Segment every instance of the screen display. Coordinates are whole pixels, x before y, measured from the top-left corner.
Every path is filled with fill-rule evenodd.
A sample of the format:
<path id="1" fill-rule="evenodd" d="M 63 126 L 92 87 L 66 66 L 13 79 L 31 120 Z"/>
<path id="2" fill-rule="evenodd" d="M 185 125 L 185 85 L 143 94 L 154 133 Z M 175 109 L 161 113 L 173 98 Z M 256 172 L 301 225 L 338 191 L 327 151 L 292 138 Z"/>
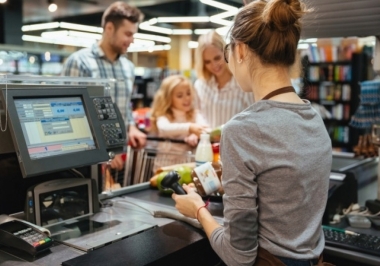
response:
<path id="1" fill-rule="evenodd" d="M 41 98 L 16 99 L 14 100 L 17 113 L 25 140 L 30 158 L 33 160 L 40 158 L 73 153 L 81 151 L 96 149 L 94 138 L 92 134 L 81 97 L 73 96 L 67 97 Z"/>
<path id="2" fill-rule="evenodd" d="M 82 185 L 39 194 L 39 203 L 41 222 L 42 226 L 48 225 L 60 222 L 69 219 L 85 215 L 90 214 L 88 184 Z"/>

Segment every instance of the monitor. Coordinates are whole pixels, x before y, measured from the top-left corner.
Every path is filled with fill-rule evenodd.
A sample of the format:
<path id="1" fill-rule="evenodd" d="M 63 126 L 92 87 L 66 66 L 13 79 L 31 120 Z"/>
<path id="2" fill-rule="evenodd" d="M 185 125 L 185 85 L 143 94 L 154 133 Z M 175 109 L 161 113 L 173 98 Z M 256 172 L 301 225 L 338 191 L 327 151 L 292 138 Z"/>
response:
<path id="1" fill-rule="evenodd" d="M 103 139 L 100 122 L 93 101 L 90 97 L 86 87 L 48 88 L 22 88 L 18 89 L 2 89 L 2 95 L 3 109 L 8 110 L 8 120 L 10 132 L 23 177 L 29 177 L 67 169 L 90 165 L 109 160 L 106 144 Z M 6 108 L 3 104 L 8 103 Z"/>

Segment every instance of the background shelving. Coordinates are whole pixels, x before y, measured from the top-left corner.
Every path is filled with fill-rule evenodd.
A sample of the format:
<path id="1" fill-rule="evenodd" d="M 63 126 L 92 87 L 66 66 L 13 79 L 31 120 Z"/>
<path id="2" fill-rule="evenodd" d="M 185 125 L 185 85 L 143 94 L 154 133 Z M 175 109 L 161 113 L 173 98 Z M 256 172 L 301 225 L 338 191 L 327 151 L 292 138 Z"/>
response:
<path id="1" fill-rule="evenodd" d="M 364 53 L 353 53 L 351 60 L 334 61 L 326 62 L 310 62 L 307 56 L 303 57 L 304 83 L 303 97 L 310 100 L 314 106 L 318 109 L 321 114 L 335 150 L 352 152 L 353 146 L 357 144 L 359 134 L 358 130 L 349 126 L 351 117 L 359 105 L 360 86 L 359 82 L 367 79 L 367 72 L 368 56 Z"/>

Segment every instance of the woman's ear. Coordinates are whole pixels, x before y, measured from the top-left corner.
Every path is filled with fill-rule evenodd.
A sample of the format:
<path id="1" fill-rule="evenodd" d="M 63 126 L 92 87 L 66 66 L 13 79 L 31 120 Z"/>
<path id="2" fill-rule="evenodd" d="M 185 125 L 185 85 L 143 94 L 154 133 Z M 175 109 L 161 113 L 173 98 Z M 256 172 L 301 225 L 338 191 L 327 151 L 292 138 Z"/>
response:
<path id="1" fill-rule="evenodd" d="M 235 46 L 236 55 L 236 59 L 238 63 L 242 63 L 246 58 L 248 53 L 247 47 L 244 43 L 238 42 Z"/>

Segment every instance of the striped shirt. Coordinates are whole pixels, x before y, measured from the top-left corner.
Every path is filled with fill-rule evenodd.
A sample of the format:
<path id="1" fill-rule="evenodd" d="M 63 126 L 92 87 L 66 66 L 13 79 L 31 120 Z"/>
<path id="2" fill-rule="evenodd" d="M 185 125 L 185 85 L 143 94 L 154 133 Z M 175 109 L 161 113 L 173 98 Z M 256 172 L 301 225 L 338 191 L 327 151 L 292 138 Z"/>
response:
<path id="1" fill-rule="evenodd" d="M 200 79 L 195 81 L 194 87 L 198 95 L 200 102 L 198 107 L 202 115 L 206 120 L 208 125 L 212 128 L 215 128 L 224 124 L 234 116 L 242 111 L 255 102 L 254 99 L 253 93 L 244 92 L 233 77 L 231 79 L 223 88 L 219 89 L 214 76 L 208 81 Z"/>
<path id="2" fill-rule="evenodd" d="M 110 96 L 119 108 L 126 125 L 134 124 L 130 102 L 134 79 L 134 64 L 121 54 L 118 59 L 112 62 L 106 58 L 104 52 L 96 42 L 92 47 L 82 49 L 72 54 L 66 61 L 63 67 L 62 74 L 64 76 L 79 77 L 86 77 L 110 79 L 115 79 L 116 83 L 110 83 Z"/>

